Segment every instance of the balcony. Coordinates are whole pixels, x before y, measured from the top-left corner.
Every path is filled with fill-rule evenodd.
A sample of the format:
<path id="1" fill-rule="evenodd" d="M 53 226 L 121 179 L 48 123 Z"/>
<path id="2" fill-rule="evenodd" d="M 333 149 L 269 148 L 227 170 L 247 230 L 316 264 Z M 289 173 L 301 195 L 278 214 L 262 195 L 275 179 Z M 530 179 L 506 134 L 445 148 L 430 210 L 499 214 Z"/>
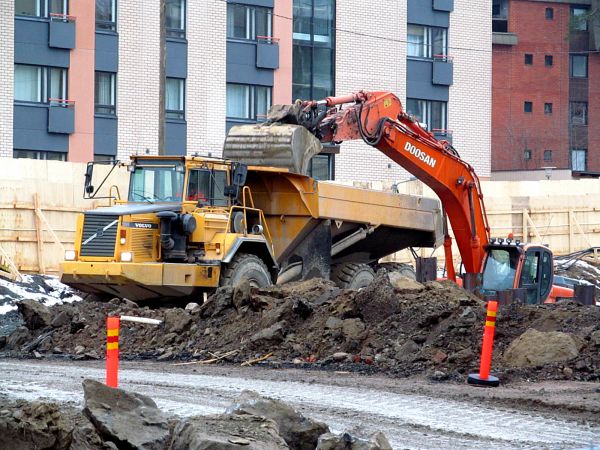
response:
<path id="1" fill-rule="evenodd" d="M 69 134 L 74 133 L 74 111 L 75 103 L 72 101 L 64 99 L 49 99 L 48 128 L 48 133 Z"/>
<path id="2" fill-rule="evenodd" d="M 453 83 L 453 64 L 452 57 L 445 55 L 434 55 L 433 63 L 432 80 L 432 84 L 437 85 L 451 86 Z"/>
<path id="3" fill-rule="evenodd" d="M 75 48 L 75 17 L 63 14 L 52 14 L 50 14 L 49 35 L 49 41 L 48 43 L 49 47 L 64 49 L 71 49 Z"/>
<path id="4" fill-rule="evenodd" d="M 514 46 L 518 44 L 518 38 L 517 34 L 513 33 L 503 32 L 492 32 L 492 43 L 495 45 L 505 45 Z"/>
<path id="5" fill-rule="evenodd" d="M 279 39 L 268 36 L 257 36 L 256 68 L 277 70 L 279 67 Z"/>

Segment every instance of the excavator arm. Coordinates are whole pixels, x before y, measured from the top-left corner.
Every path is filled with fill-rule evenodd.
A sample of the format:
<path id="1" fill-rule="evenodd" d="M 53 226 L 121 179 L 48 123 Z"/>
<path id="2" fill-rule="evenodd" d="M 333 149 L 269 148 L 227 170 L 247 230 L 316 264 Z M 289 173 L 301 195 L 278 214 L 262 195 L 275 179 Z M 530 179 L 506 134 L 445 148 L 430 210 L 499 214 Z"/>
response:
<path id="1" fill-rule="evenodd" d="M 286 110 L 279 110 L 277 121 L 303 125 L 322 142 L 339 143 L 345 141 L 359 139 L 376 148 L 431 188 L 439 197 L 451 226 L 467 273 L 480 273 L 485 255 L 485 246 L 489 241 L 489 228 L 479 180 L 472 167 L 462 159 L 448 142 L 437 140 L 404 111 L 399 98 L 389 92 L 369 92 L 361 91 L 350 95 L 338 97 L 329 97 L 320 101 L 298 102 Z M 455 280 L 450 238 L 447 231 L 444 244 L 448 278 Z"/>

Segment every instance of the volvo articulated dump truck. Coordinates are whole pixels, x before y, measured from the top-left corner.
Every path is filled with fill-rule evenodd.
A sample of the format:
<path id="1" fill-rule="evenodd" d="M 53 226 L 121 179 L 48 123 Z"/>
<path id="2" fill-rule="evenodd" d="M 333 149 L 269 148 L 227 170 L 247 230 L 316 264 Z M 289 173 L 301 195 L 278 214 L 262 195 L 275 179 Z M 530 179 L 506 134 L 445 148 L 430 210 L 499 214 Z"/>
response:
<path id="1" fill-rule="evenodd" d="M 327 182 L 319 182 L 306 175 L 292 172 L 289 168 L 247 165 L 236 161 L 202 157 L 133 156 L 128 164 L 130 179 L 127 199 L 117 200 L 114 205 L 86 211 L 78 217 L 74 250 L 66 252 L 61 281 L 84 292 L 124 297 L 137 301 L 160 299 L 191 298 L 219 286 L 235 285 L 245 280 L 258 287 L 318 276 L 334 280 L 340 287 L 359 288 L 369 283 L 374 275 L 373 267 L 379 259 L 408 247 L 436 247 L 443 242 L 442 213 L 438 200 L 356 188 Z M 86 175 L 86 191 L 88 196 L 95 190 L 91 183 L 94 165 L 90 162 Z"/>

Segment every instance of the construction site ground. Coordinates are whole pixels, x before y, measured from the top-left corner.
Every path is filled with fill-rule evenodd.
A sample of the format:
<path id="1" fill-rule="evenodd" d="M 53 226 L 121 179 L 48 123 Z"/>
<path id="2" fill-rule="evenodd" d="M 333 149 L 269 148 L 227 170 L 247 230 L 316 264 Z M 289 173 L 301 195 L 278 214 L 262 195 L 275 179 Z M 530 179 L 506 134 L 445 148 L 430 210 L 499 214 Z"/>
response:
<path id="1" fill-rule="evenodd" d="M 501 387 L 492 390 L 465 385 L 467 374 L 477 372 L 486 304 L 449 281 L 420 284 L 383 270 L 370 286 L 359 291 L 338 289 L 331 282 L 318 279 L 265 289 L 245 287 L 219 289 L 206 303 L 140 306 L 123 299 L 101 302 L 81 297 L 51 280 L 29 276 L 23 284 L 3 284 L 0 323 L 0 396 L 80 403 L 82 378 L 104 379 L 103 361 L 106 342 L 105 319 L 110 315 L 147 317 L 164 321 L 158 326 L 121 322 L 122 387 L 153 397 L 162 409 L 181 415 L 221 412 L 241 390 L 248 389 L 288 402 L 312 417 L 327 421 L 335 431 L 350 429 L 366 434 L 382 429 L 395 448 L 585 448 L 600 442 L 600 308 L 568 302 L 555 305 L 503 305 L 498 315 L 492 372 L 501 378 Z M 564 273 L 597 283 L 598 269 L 592 261 L 575 264 Z"/>

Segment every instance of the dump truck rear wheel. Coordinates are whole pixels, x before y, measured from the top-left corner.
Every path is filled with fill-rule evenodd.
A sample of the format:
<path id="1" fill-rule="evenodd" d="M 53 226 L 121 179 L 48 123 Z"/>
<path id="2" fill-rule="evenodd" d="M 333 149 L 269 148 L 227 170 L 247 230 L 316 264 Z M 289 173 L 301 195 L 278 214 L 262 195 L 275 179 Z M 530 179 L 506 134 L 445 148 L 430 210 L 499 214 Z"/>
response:
<path id="1" fill-rule="evenodd" d="M 221 275 L 220 286 L 235 286 L 247 280 L 251 286 L 260 288 L 268 286 L 272 284 L 271 276 L 265 263 L 255 255 L 242 253 L 236 255 L 230 263 L 226 267 Z"/>
<path id="2" fill-rule="evenodd" d="M 416 280 L 416 273 L 412 266 L 408 265 L 410 264 L 391 262 L 382 263 L 377 266 L 377 271 L 384 269 L 388 272 L 399 272 L 403 276 L 411 279 Z"/>
<path id="3" fill-rule="evenodd" d="M 374 280 L 375 276 L 374 270 L 366 264 L 347 263 L 343 263 L 332 268 L 331 276 L 331 280 L 335 282 L 340 288 L 355 289 L 359 289 L 367 286 Z"/>

